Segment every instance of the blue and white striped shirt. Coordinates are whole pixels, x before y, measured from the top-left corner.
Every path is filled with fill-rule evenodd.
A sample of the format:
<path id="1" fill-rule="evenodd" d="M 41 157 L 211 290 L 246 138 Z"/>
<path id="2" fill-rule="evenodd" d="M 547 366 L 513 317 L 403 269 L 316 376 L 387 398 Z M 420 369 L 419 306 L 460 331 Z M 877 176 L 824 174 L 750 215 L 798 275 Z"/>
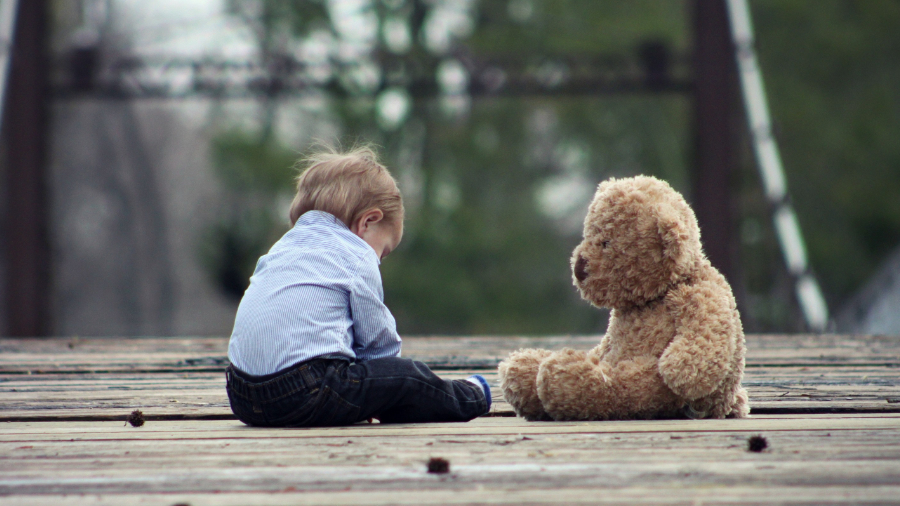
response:
<path id="1" fill-rule="evenodd" d="M 324 355 L 339 355 L 360 361 L 400 355 L 401 339 L 397 333 L 395 320 L 383 301 L 383 288 L 379 269 L 380 261 L 372 247 L 352 232 L 336 216 L 320 211 L 309 211 L 300 217 L 294 226 L 259 261 L 238 309 L 228 351 L 229 361 L 239 370 L 252 375 L 265 375 L 278 372 L 300 362 Z"/>

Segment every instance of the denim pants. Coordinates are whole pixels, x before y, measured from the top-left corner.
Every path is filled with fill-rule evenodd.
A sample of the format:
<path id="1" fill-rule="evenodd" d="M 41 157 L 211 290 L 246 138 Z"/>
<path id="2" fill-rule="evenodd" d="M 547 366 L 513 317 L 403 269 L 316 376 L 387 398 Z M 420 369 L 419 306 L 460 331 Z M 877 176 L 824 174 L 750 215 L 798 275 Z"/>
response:
<path id="1" fill-rule="evenodd" d="M 250 376 L 229 365 L 226 371 L 227 391 L 232 411 L 245 424 L 256 426 L 328 426 L 347 425 L 372 418 L 389 423 L 467 421 L 488 412 L 487 402 L 482 388 L 464 380 L 445 380 L 438 377 L 424 363 L 397 357 L 391 357 L 359 362 L 336 358 L 321 358 L 309 360 L 281 372 L 266 376 Z"/>

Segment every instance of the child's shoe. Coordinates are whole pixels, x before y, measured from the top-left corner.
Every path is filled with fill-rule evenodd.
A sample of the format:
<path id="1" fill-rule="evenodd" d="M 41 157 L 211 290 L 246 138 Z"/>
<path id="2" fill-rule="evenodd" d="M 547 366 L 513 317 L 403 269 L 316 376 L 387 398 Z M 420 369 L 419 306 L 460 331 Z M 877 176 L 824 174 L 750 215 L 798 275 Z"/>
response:
<path id="1" fill-rule="evenodd" d="M 487 411 L 489 411 L 492 403 L 492 400 L 490 388 L 486 380 L 483 376 L 479 375 L 473 375 L 465 379 L 474 384 L 479 386 L 483 389 L 486 401 L 487 407 Z"/>

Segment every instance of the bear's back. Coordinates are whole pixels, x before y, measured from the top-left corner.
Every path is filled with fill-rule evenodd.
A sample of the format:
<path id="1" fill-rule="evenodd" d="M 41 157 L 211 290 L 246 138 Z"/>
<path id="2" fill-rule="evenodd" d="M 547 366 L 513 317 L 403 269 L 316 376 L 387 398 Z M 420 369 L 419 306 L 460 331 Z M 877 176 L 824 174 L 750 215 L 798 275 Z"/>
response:
<path id="1" fill-rule="evenodd" d="M 720 310 L 729 318 L 734 333 L 731 337 L 735 343 L 735 354 L 732 364 L 737 375 L 742 374 L 745 350 L 744 339 L 740 317 L 730 286 L 722 274 L 704 258 L 698 264 L 691 277 L 680 284 L 668 294 L 643 306 L 612 310 L 608 330 L 597 350 L 603 360 L 611 363 L 643 356 L 651 356 L 658 359 L 663 353 L 678 331 L 677 315 L 681 313 L 683 301 L 678 297 L 669 296 L 675 291 L 690 291 L 697 290 L 713 294 L 721 306 Z"/>

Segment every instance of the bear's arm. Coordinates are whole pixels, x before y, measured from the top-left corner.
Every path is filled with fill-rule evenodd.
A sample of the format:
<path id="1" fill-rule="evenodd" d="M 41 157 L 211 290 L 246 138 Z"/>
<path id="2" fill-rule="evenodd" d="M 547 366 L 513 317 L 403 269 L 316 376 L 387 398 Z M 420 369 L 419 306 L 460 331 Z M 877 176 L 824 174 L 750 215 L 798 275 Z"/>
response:
<path id="1" fill-rule="evenodd" d="M 741 331 L 735 327 L 733 300 L 730 294 L 711 283 L 703 283 L 698 285 L 684 286 L 674 290 L 666 297 L 669 310 L 674 317 L 676 335 L 661 356 L 659 362 L 659 370 L 666 384 L 674 393 L 688 400 L 694 400 L 710 394 L 716 390 L 728 373 L 733 356 L 736 350 L 735 335 Z"/>
<path id="2" fill-rule="evenodd" d="M 588 357 L 596 364 L 602 360 L 609 350 L 609 342 L 610 338 L 608 333 L 601 338 L 601 342 L 596 346 L 588 352 Z"/>

